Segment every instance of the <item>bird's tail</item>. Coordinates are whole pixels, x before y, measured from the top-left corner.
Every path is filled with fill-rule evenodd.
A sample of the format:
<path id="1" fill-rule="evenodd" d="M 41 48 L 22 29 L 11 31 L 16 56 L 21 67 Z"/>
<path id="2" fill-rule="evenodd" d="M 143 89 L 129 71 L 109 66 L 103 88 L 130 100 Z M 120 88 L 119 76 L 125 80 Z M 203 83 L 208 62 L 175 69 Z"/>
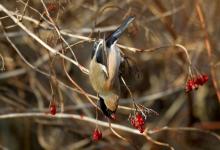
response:
<path id="1" fill-rule="evenodd" d="M 129 16 L 129 17 L 125 19 L 119 27 L 111 34 L 106 38 L 106 43 L 107 47 L 110 47 L 122 34 L 128 27 L 128 25 L 136 18 L 132 16 Z"/>

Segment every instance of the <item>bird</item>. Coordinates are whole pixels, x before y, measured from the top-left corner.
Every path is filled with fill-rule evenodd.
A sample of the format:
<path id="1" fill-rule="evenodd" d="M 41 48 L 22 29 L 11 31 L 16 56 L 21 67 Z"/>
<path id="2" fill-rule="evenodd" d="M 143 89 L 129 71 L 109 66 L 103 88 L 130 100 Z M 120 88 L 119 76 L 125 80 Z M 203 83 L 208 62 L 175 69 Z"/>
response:
<path id="1" fill-rule="evenodd" d="M 108 36 L 106 38 L 97 40 L 94 43 L 92 50 L 91 59 L 89 67 L 89 78 L 92 86 L 95 91 L 97 92 L 99 100 L 98 99 L 99 105 L 99 106 L 101 110 L 105 116 L 111 119 L 115 119 L 115 115 L 118 105 L 118 103 L 120 95 L 120 72 L 119 68 L 121 63 L 123 59 L 120 54 L 120 50 L 118 46 L 116 44 L 119 38 L 122 34 L 128 27 L 131 22 L 136 18 L 132 16 L 128 16 L 122 23 L 119 27 Z"/>

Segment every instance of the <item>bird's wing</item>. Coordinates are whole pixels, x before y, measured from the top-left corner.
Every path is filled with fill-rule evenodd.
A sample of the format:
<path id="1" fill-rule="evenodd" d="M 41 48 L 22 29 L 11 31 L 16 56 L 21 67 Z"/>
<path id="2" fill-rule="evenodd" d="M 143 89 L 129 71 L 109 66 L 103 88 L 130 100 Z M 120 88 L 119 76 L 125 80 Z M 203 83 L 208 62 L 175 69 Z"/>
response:
<path id="1" fill-rule="evenodd" d="M 107 66 L 108 62 L 107 63 L 108 59 L 107 61 L 107 54 L 108 56 L 107 52 L 108 53 L 103 45 L 104 45 L 106 44 L 104 43 L 101 45 L 100 43 L 97 47 L 96 55 L 96 59 L 95 57 L 97 63 L 101 66 L 101 68 L 108 78 L 108 70 Z"/>
<path id="2" fill-rule="evenodd" d="M 118 47 L 117 47 L 116 44 L 112 45 L 110 52 L 109 50 L 108 61 L 108 65 L 107 70 L 108 68 L 108 74 L 109 76 L 107 80 L 107 86 L 109 89 L 113 87 L 116 83 L 119 76 L 118 77 L 119 73 L 119 68 L 121 61 L 120 51 Z"/>

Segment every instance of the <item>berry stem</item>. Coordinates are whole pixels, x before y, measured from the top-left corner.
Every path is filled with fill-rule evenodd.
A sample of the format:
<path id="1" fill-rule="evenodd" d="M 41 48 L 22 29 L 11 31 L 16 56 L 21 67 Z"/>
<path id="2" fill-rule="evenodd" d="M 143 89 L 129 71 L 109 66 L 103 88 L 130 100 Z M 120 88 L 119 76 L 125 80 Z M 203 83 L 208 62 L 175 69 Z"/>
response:
<path id="1" fill-rule="evenodd" d="M 192 63 L 190 59 L 188 51 L 183 45 L 179 44 L 175 44 L 175 46 L 181 48 L 185 53 L 190 67 L 192 64 Z"/>

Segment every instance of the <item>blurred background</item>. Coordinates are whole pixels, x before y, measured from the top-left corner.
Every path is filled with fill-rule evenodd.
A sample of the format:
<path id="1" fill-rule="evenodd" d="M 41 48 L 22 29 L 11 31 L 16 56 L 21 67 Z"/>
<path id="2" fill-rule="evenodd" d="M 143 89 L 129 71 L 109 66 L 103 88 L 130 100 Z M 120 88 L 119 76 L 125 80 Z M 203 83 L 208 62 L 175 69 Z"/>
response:
<path id="1" fill-rule="evenodd" d="M 68 42 L 81 65 L 88 68 L 94 41 L 88 39 L 103 38 L 116 29 L 127 16 L 136 16 L 135 20 L 121 38 L 118 43 L 128 47 L 133 47 L 142 50 L 167 46 L 163 48 L 157 49 L 151 52 L 133 52 L 126 48 L 120 50 L 126 57 L 129 63 L 122 66 L 122 72 L 128 86 L 132 92 L 136 102 L 156 111 L 159 115 L 149 115 L 146 120 L 145 126 L 153 129 L 167 126 L 175 128 L 182 127 L 193 127 L 205 131 L 209 131 L 219 134 L 220 124 L 220 100 L 217 96 L 220 84 L 220 46 L 219 42 L 220 36 L 220 0 L 214 0 L 210 1 L 200 0 L 108 0 L 43 0 L 50 14 L 51 18 L 62 33 L 63 38 Z M 50 104 L 55 103 L 58 107 L 57 112 L 63 111 L 63 113 L 84 115 L 95 119 L 96 110 L 84 96 L 75 90 L 76 88 L 68 79 L 64 71 L 61 56 L 50 54 L 46 49 L 23 30 L 4 12 L 0 10 L 0 53 L 1 57 L 0 64 L 0 115 L 18 113 L 43 112 L 48 113 Z M 97 142 L 93 142 L 91 137 L 96 125 L 82 121 L 72 119 L 44 118 L 25 118 L 0 119 L 0 148 L 14 150 L 35 150 L 46 149 L 50 150 L 91 149 L 106 149 L 110 150 L 127 149 L 160 150 L 169 148 L 153 144 L 142 136 L 117 130 L 122 136 L 127 138 L 132 144 L 124 141 L 116 137 L 109 128 L 99 126 L 103 133 L 103 138 Z M 63 43 L 59 40 L 59 36 L 54 29 L 40 0 L 0 0 L 0 4 L 4 7 L 28 29 L 49 45 L 55 49 L 61 50 Z M 152 138 L 171 145 L 177 150 L 220 150 L 220 140 L 206 132 L 178 130 L 170 130 L 153 134 Z M 185 53 L 178 47 L 169 46 L 178 43 L 187 48 L 193 66 L 198 72 L 209 75 L 209 82 L 189 93 L 185 93 L 185 87 L 189 74 L 189 64 Z M 78 67 L 67 61 L 65 66 L 69 74 L 76 83 L 89 94 L 96 95 L 91 86 L 87 75 L 83 73 Z M 201 26 L 196 9 L 196 2 L 199 2 L 207 25 L 206 29 L 209 34 L 209 40 L 211 44 L 212 53 L 208 56 L 205 40 L 206 35 Z M 133 128 L 128 121 L 130 110 L 118 109 L 115 123 Z M 122 92 L 120 102 L 122 106 L 132 107 L 132 101 L 129 94 L 122 84 Z M 71 52 L 68 48 L 64 55 L 74 59 Z M 48 74 L 46 75 L 38 72 L 36 68 L 30 67 L 27 62 Z M 99 111 L 99 120 L 107 121 L 103 114 Z M 217 89 L 213 85 L 213 73 L 215 82 Z M 16 46 L 17 51 L 13 48 L 12 43 Z M 6 39 L 5 32 L 11 43 Z M 75 37 L 79 34 L 83 37 Z"/>

